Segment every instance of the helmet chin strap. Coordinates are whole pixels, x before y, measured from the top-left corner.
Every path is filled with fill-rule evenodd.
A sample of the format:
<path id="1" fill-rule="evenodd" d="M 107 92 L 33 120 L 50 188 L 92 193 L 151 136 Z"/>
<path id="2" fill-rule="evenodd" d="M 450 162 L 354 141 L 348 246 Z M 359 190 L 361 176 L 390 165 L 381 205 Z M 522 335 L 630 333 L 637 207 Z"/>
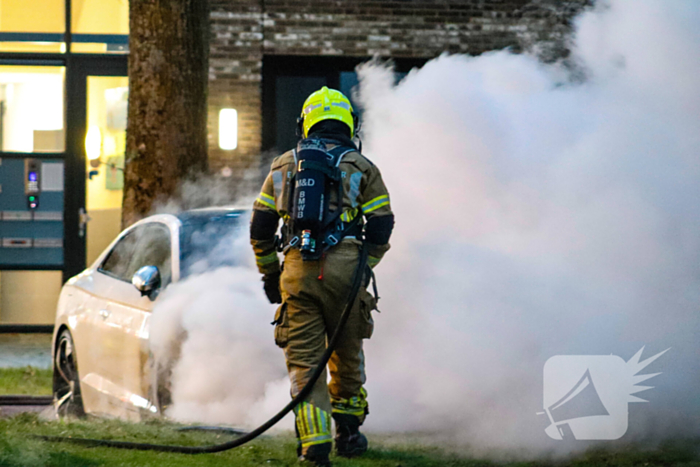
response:
<path id="1" fill-rule="evenodd" d="M 353 122 L 354 130 L 353 128 L 353 133 L 352 137 L 358 137 L 358 139 L 360 139 L 358 135 L 362 127 L 362 122 L 359 118 L 359 117 L 356 113 L 352 112 Z"/>
<path id="2" fill-rule="evenodd" d="M 358 152 L 361 153 L 362 153 L 362 141 L 359 135 L 358 134 L 355 138 L 357 139 L 358 143 Z"/>
<path id="3" fill-rule="evenodd" d="M 304 118 L 302 117 L 298 117 L 297 120 L 296 134 L 299 138 L 303 138 L 305 137 L 303 127 Z"/>

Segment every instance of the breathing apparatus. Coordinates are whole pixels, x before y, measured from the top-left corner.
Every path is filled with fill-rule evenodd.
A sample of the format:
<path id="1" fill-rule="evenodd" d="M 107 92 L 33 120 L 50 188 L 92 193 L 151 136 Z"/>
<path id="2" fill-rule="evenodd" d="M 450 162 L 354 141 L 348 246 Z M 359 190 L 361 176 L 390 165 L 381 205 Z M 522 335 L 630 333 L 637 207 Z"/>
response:
<path id="1" fill-rule="evenodd" d="M 286 221 L 284 236 L 287 241 L 285 248 L 299 248 L 304 260 L 319 260 L 326 250 L 338 244 L 347 233 L 357 222 L 346 224 L 341 221 L 343 193 L 344 195 L 342 176 L 339 166 L 344 155 L 356 149 L 339 146 L 327 151 L 323 141 L 312 139 L 303 139 L 294 151 L 296 170 L 290 183 L 291 189 L 289 200 L 291 204 L 289 211 L 291 217 Z M 331 196 L 334 192 L 336 196 L 335 209 L 331 209 Z M 359 220 L 359 215 L 354 219 Z"/>

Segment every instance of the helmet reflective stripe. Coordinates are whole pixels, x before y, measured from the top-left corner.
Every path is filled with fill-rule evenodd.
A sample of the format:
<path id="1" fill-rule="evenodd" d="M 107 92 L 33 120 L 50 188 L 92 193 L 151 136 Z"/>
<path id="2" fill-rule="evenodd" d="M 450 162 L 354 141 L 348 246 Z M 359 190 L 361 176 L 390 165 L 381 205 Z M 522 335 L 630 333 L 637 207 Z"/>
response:
<path id="1" fill-rule="evenodd" d="M 311 112 L 313 110 L 317 108 L 321 107 L 322 104 L 318 103 L 320 104 L 310 105 L 304 108 L 304 113 L 307 114 Z"/>
<path id="2" fill-rule="evenodd" d="M 332 119 L 340 121 L 346 124 L 350 129 L 351 138 L 355 136 L 355 118 L 352 106 L 350 102 L 344 94 L 336 90 L 325 87 L 313 93 L 307 98 L 302 107 L 301 119 L 302 133 L 303 137 L 307 137 L 311 127 L 324 120 Z"/>

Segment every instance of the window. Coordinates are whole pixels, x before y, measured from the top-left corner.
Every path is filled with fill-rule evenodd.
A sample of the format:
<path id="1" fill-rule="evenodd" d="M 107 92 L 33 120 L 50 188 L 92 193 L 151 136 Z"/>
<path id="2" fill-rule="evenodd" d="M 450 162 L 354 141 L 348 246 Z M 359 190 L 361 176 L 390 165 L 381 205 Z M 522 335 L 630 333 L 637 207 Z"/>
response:
<path id="1" fill-rule="evenodd" d="M 143 227 L 137 227 L 129 232 L 122 238 L 118 242 L 113 248 L 99 269 L 100 271 L 120 280 L 131 281 L 131 276 L 127 275 L 130 263 L 134 253 L 138 239 L 139 231 Z"/>
<path id="2" fill-rule="evenodd" d="M 131 231 L 116 244 L 99 269 L 100 271 L 120 280 L 131 282 L 133 275 L 143 266 L 156 266 L 159 270 L 161 277 L 161 284 L 165 287 L 170 281 L 172 276 L 171 265 L 171 246 L 169 229 L 165 225 L 157 223 L 153 223 L 136 227 Z"/>
<path id="3" fill-rule="evenodd" d="M 64 112 L 63 102 L 65 69 L 61 67 L 43 66 L 0 66 L 0 150 L 12 152 L 62 152 L 64 148 L 64 132 L 63 128 Z"/>
<path id="4" fill-rule="evenodd" d="M 113 76 L 87 76 L 87 128 L 85 142 L 86 156 L 86 171 L 89 175 L 86 180 L 86 209 L 93 220 L 87 224 L 86 244 L 87 248 L 87 263 L 91 265 L 121 231 L 125 137 L 128 86 L 128 78 Z"/>
<path id="5" fill-rule="evenodd" d="M 129 279 L 141 268 L 145 266 L 156 266 L 160 273 L 162 286 L 167 285 L 171 279 L 171 254 L 170 231 L 165 225 L 158 223 L 147 224 L 139 234 L 139 241 L 128 269 Z"/>
<path id="6" fill-rule="evenodd" d="M 243 263 L 245 259 L 237 257 L 240 249 L 234 247 L 236 240 L 240 238 L 241 230 L 247 228 L 244 216 L 239 212 L 233 212 L 222 215 L 215 215 L 208 217 L 200 216 L 182 220 L 182 226 L 180 234 L 180 267 L 181 277 L 186 277 L 190 275 L 199 274 L 224 266 L 235 266 Z"/>
<path id="7" fill-rule="evenodd" d="M 0 52 L 26 52 L 65 53 L 67 47 L 64 36 L 66 23 L 65 0 L 0 0 Z M 129 13 L 129 0 L 71 0 L 71 15 L 72 52 L 85 53 L 128 53 Z"/>

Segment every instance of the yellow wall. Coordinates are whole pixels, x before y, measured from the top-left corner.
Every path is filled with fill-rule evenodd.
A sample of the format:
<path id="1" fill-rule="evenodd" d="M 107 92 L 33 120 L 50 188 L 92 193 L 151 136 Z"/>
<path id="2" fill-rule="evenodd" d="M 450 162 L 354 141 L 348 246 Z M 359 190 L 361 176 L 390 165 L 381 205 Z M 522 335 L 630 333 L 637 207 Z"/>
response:
<path id="1" fill-rule="evenodd" d="M 2 271 L 0 275 L 0 324 L 53 324 L 55 320 L 56 306 L 62 283 L 62 273 L 58 271 Z"/>
<path id="2" fill-rule="evenodd" d="M 72 0 L 72 33 L 79 33 L 123 34 L 128 34 L 129 29 L 128 18 L 128 10 L 129 6 L 127 0 Z"/>
<path id="3" fill-rule="evenodd" d="M 0 30 L 4 32 L 48 32 L 52 33 L 65 31 L 64 0 L 0 0 Z"/>

